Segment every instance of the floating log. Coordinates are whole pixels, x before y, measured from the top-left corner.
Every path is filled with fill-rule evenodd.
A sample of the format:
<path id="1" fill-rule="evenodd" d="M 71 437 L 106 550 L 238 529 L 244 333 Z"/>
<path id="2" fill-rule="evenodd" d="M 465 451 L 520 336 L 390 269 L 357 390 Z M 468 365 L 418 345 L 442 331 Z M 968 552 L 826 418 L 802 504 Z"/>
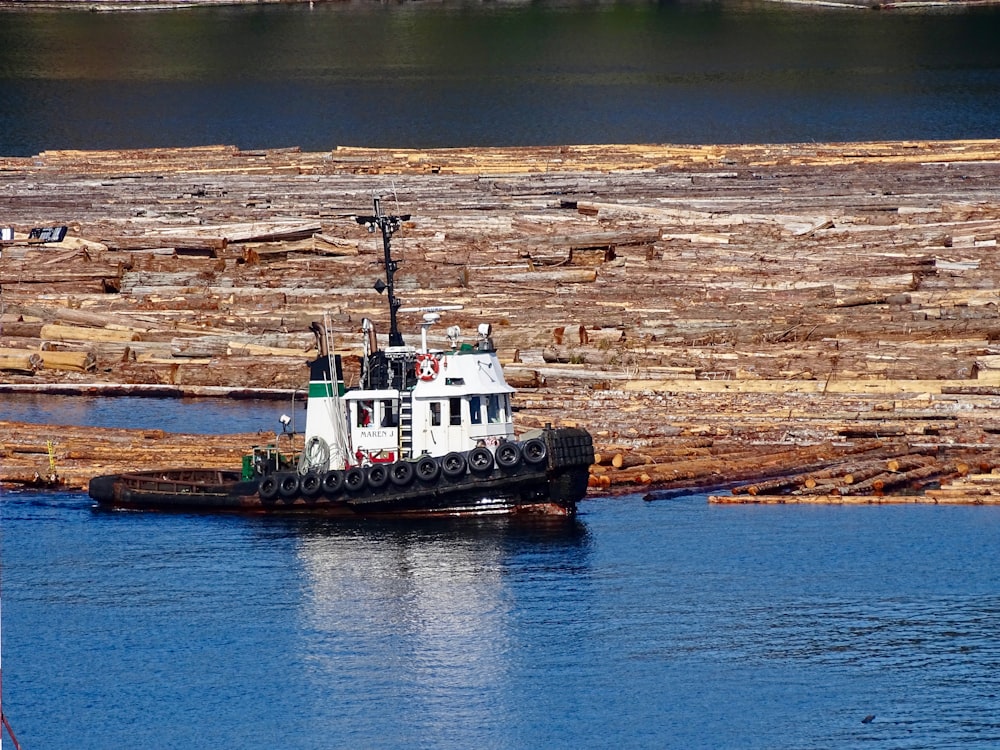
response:
<path id="1" fill-rule="evenodd" d="M 735 487 L 730 491 L 735 495 L 745 492 L 750 495 L 766 494 L 799 486 L 801 481 L 798 477 L 787 477 L 785 478 L 779 478 L 739 487 Z"/>
<path id="2" fill-rule="evenodd" d="M 833 304 L 834 307 L 855 307 L 869 305 L 877 305 L 886 304 L 887 300 L 887 296 L 883 294 L 876 294 L 872 295 L 857 295 L 836 300 Z"/>
<path id="3" fill-rule="evenodd" d="M 792 466 L 815 462 L 819 457 L 832 457 L 835 453 L 829 445 L 800 448 L 772 453 L 765 458 L 757 455 L 729 460 L 719 457 L 686 460 L 660 465 L 647 464 L 635 468 L 622 470 L 613 481 L 627 482 L 631 481 L 641 484 L 648 484 L 652 482 L 681 482 L 706 476 L 725 477 L 736 479 L 742 475 L 759 477 L 787 472 Z"/>
<path id="4" fill-rule="evenodd" d="M 89 282 L 96 283 L 101 283 L 106 279 L 119 279 L 123 271 L 122 267 L 106 265 L 96 266 L 85 264 L 81 267 L 77 266 L 72 269 L 57 269 L 46 266 L 20 264 L 19 267 L 11 265 L 0 268 L 0 285 L 11 285 L 26 284 L 35 285 L 70 284 L 74 283 L 85 284 Z"/>
<path id="5" fill-rule="evenodd" d="M 907 434 L 907 428 L 897 424 L 885 423 L 845 426 L 836 431 L 844 437 L 853 439 L 864 438 L 874 438 L 874 439 L 897 436 L 902 436 Z"/>
<path id="6" fill-rule="evenodd" d="M 528 368 L 508 367 L 504 368 L 504 376 L 506 381 L 513 387 L 519 389 L 536 389 L 542 387 L 545 381 L 537 370 Z"/>
<path id="7" fill-rule="evenodd" d="M 78 326 L 70 326 L 58 324 L 45 324 L 40 331 L 41 338 L 53 340 L 70 341 L 120 342 L 125 341 L 138 341 L 141 335 L 134 331 Z"/>
<path id="8" fill-rule="evenodd" d="M 0 331 L 4 336 L 23 338 L 32 338 L 36 339 L 41 338 L 41 330 L 44 324 L 40 322 L 32 322 L 14 321 L 0 323 Z"/>
<path id="9" fill-rule="evenodd" d="M 775 495 L 741 496 L 709 495 L 708 500 L 709 504 L 757 504 L 772 505 L 795 504 L 828 505 L 879 505 L 902 504 L 965 504 L 969 505 L 1000 504 L 1000 495 L 988 497 L 967 494 L 960 491 L 954 493 L 936 490 L 929 490 L 921 495 L 861 495 L 851 496 L 829 495 Z"/>
<path id="10" fill-rule="evenodd" d="M 101 239 L 111 251 L 126 251 L 169 248 L 175 251 L 191 251 L 202 252 L 211 257 L 216 257 L 228 247 L 229 241 L 226 236 L 185 236 L 177 234 L 162 234 L 151 233 L 134 236 L 105 237 Z"/>
<path id="11" fill-rule="evenodd" d="M 494 281 L 538 283 L 554 282 L 564 284 L 594 283 L 597 279 L 597 271 L 589 268 L 565 268 L 557 270 L 534 271 L 510 272 L 482 271 L 477 277 L 478 279 Z"/>
<path id="12" fill-rule="evenodd" d="M 70 351 L 59 351 L 43 350 L 38 353 L 42 361 L 42 365 L 45 369 L 82 372 L 91 372 L 95 370 L 97 365 L 97 358 L 92 352 Z"/>
<path id="13" fill-rule="evenodd" d="M 642 465 L 649 465 L 655 462 L 651 456 L 635 453 L 616 453 L 611 460 L 611 466 L 617 469 L 626 469 Z"/>
<path id="14" fill-rule="evenodd" d="M 0 371 L 11 373 L 19 373 L 27 375 L 34 375 L 42 366 L 42 361 L 40 356 L 36 353 L 16 353 L 12 354 L 0 353 Z"/>

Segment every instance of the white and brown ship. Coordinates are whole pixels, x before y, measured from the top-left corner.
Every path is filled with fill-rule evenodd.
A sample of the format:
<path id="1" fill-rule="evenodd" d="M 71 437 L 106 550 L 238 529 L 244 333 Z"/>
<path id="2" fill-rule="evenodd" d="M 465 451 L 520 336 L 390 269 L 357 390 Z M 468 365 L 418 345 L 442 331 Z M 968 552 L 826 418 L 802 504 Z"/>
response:
<path id="1" fill-rule="evenodd" d="M 331 351 L 325 325 L 314 324 L 319 356 L 311 363 L 303 452 L 287 456 L 274 445 L 257 447 L 245 458 L 242 469 L 227 471 L 196 469 L 149 470 L 95 477 L 88 491 L 99 507 L 140 510 L 334 516 L 394 516 L 415 517 L 508 514 L 573 515 L 588 486 L 588 470 L 594 457 L 591 435 L 580 428 L 543 428 L 516 437 L 511 402 L 514 389 L 507 383 L 491 337 L 491 325 L 481 323 L 473 341 L 465 341 L 457 327 L 447 328 L 448 349 L 436 350 L 427 345 L 427 332 L 448 306 L 424 311 L 420 347 L 406 344 L 396 325 L 400 304 L 394 293 L 393 276 L 397 266 L 391 255 L 391 236 L 409 216 L 384 215 L 376 198 L 374 215 L 357 217 L 358 222 L 382 233 L 386 278 L 375 287 L 386 294 L 391 318 L 387 346 L 380 349 L 370 321 L 363 322 L 364 353 L 359 387 L 348 389 L 344 384 L 340 357 Z"/>

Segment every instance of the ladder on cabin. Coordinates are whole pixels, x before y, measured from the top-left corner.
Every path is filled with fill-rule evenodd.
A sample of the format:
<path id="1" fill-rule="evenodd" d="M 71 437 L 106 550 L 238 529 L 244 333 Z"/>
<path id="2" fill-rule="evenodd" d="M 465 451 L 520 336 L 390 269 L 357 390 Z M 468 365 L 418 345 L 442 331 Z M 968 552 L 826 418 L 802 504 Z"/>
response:
<path id="1" fill-rule="evenodd" d="M 412 398 L 411 393 L 401 394 L 400 403 L 399 426 L 399 437 L 400 459 L 413 458 Z"/>

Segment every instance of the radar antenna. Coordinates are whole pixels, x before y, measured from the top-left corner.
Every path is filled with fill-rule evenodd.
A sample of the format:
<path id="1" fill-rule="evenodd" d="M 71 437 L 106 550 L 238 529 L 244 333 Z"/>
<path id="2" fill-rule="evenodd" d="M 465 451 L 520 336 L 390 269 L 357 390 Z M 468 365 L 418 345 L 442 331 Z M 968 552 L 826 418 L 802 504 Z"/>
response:
<path id="1" fill-rule="evenodd" d="M 399 229 L 402 223 L 411 219 L 409 214 L 396 216 L 382 214 L 379 197 L 373 197 L 374 215 L 370 216 L 355 216 L 356 222 L 363 225 L 373 234 L 377 229 L 382 233 L 386 282 L 379 279 L 375 282 L 374 287 L 380 294 L 386 290 L 390 314 L 389 346 L 403 346 L 404 342 L 397 324 L 397 313 L 401 303 L 394 294 L 394 273 L 398 268 L 398 264 L 391 256 L 391 235 Z"/>

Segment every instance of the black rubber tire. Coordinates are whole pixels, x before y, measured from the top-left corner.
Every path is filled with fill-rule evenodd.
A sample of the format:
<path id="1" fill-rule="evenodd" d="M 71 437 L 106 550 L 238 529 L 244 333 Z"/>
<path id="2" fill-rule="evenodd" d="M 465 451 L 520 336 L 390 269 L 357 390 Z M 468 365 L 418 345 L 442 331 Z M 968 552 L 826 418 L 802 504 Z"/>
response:
<path id="1" fill-rule="evenodd" d="M 493 468 L 494 464 L 494 458 L 492 453 L 485 447 L 476 447 L 469 452 L 468 457 L 468 464 L 470 471 L 481 474 L 489 473 Z"/>
<path id="2" fill-rule="evenodd" d="M 516 467 L 520 464 L 522 457 L 521 449 L 517 443 L 507 442 L 499 445 L 496 450 L 495 455 L 496 464 L 507 471 Z"/>
<path id="3" fill-rule="evenodd" d="M 284 474 L 280 476 L 278 492 L 283 499 L 291 499 L 299 494 L 300 486 L 299 478 L 297 474 L 291 473 L 289 474 Z"/>
<path id="4" fill-rule="evenodd" d="M 539 438 L 531 438 L 523 443 L 522 448 L 522 454 L 526 463 L 533 465 L 539 465 L 546 461 L 548 452 L 544 441 Z"/>
<path id="5" fill-rule="evenodd" d="M 466 473 L 467 465 L 466 459 L 461 453 L 455 452 L 450 452 L 441 459 L 441 469 L 444 476 L 450 479 L 456 479 L 462 476 Z"/>
<path id="6" fill-rule="evenodd" d="M 412 463 L 407 461 L 397 461 L 390 466 L 389 473 L 389 477 L 392 484 L 398 487 L 404 487 L 410 484 L 414 477 L 414 467 Z"/>
<path id="7" fill-rule="evenodd" d="M 343 489 L 344 481 L 344 475 L 342 471 L 336 470 L 331 470 L 324 474 L 322 482 L 322 488 L 325 494 L 332 496 L 336 495 Z"/>
<path id="8" fill-rule="evenodd" d="M 365 471 L 359 467 L 352 467 L 345 472 L 344 477 L 344 487 L 350 492 L 358 492 L 364 488 L 366 483 Z"/>
<path id="9" fill-rule="evenodd" d="M 277 496 L 279 488 L 279 483 L 277 479 L 274 475 L 269 475 L 261 478 L 258 488 L 259 497 L 263 500 L 272 500 Z"/>
<path id="10" fill-rule="evenodd" d="M 322 477 L 316 472 L 310 471 L 300 478 L 300 486 L 302 495 L 309 498 L 317 497 L 322 490 Z"/>
<path id="11" fill-rule="evenodd" d="M 378 490 L 384 487 L 389 480 L 389 474 L 388 470 L 384 464 L 374 464 L 366 469 L 366 480 L 368 487 L 374 490 Z"/>
<path id="12" fill-rule="evenodd" d="M 422 456 L 417 462 L 415 467 L 416 475 L 421 481 L 430 483 L 435 481 L 440 477 L 441 469 L 439 462 L 435 458 L 428 456 Z"/>

